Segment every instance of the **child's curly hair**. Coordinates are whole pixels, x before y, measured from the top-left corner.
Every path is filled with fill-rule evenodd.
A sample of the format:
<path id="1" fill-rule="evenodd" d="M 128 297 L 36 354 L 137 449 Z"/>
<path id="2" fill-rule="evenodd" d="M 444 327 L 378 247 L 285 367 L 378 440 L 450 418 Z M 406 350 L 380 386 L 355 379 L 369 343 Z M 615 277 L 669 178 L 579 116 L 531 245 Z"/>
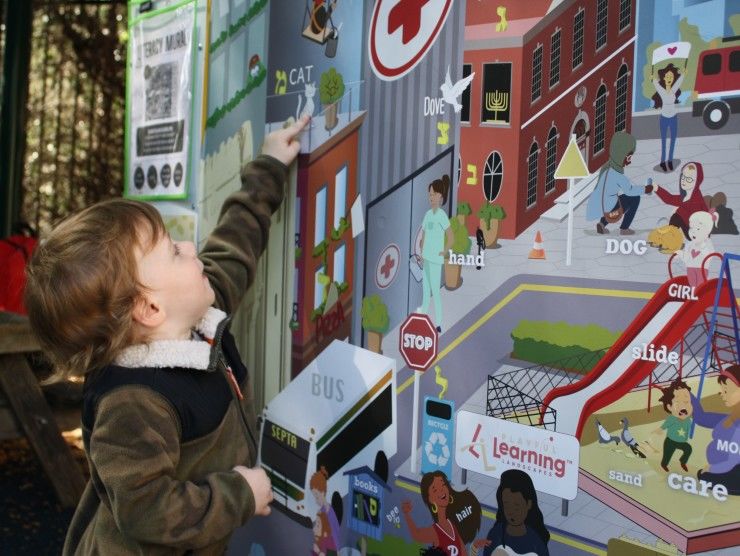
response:
<path id="1" fill-rule="evenodd" d="M 41 346 L 53 363 L 55 372 L 46 382 L 57 382 L 74 375 L 80 376 L 111 363 L 122 349 L 136 342 L 132 314 L 135 304 L 145 290 L 138 277 L 137 252 L 146 253 L 166 232 L 161 216 L 151 205 L 134 200 L 115 199 L 96 204 L 65 220 L 37 248 L 27 268 L 27 283 L 25 291 L 25 301 L 31 325 Z"/>

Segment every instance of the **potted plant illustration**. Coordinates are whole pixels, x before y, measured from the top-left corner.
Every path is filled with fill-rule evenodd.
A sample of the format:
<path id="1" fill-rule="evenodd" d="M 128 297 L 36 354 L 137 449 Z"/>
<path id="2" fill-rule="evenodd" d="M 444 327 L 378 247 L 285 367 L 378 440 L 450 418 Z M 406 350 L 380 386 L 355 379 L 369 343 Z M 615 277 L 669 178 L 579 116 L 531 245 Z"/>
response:
<path id="1" fill-rule="evenodd" d="M 469 202 L 463 201 L 457 204 L 456 215 L 457 219 L 462 225 L 467 227 L 466 224 L 467 216 L 469 216 L 472 212 Z"/>
<path id="2" fill-rule="evenodd" d="M 363 298 L 361 311 L 362 323 L 362 327 L 367 331 L 368 337 L 368 349 L 377 353 L 382 353 L 381 348 L 382 336 L 389 330 L 389 319 L 387 307 L 378 293 Z"/>
<path id="3" fill-rule="evenodd" d="M 456 218 L 450 218 L 450 228 L 452 232 L 452 245 L 448 248 L 459 258 L 461 255 L 463 258 L 470 253 L 472 242 L 468 235 L 466 227 Z M 461 274 L 462 266 L 450 261 L 447 254 L 445 258 L 444 271 L 445 285 L 448 290 L 454 290 L 458 288 L 462 285 L 462 279 Z"/>
<path id="4" fill-rule="evenodd" d="M 501 247 L 497 244 L 497 240 L 499 233 L 500 221 L 507 216 L 502 206 L 486 202 L 482 205 L 477 214 L 480 220 L 480 227 L 483 232 L 486 248 L 497 248 Z"/>
<path id="5" fill-rule="evenodd" d="M 329 130 L 333 129 L 338 124 L 337 111 L 337 104 L 339 100 L 344 95 L 345 87 L 342 75 L 333 68 L 321 74 L 319 88 L 321 102 L 324 107 L 325 123 L 325 128 Z"/>

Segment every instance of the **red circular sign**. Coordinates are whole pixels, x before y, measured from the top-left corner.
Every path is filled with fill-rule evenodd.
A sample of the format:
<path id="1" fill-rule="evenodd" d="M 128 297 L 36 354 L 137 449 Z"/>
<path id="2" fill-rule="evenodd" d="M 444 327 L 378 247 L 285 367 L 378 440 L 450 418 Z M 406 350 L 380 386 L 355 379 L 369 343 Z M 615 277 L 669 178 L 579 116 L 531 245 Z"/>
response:
<path id="1" fill-rule="evenodd" d="M 399 345 L 400 351 L 407 365 L 416 370 L 423 371 L 427 369 L 437 357 L 438 349 L 438 334 L 434 325 L 429 317 L 425 314 L 411 313 L 401 326 L 399 334 Z"/>
<path id="2" fill-rule="evenodd" d="M 370 64 L 376 75 L 382 80 L 396 80 L 412 70 L 423 58 L 435 41 L 450 12 L 452 0 L 377 0 L 373 11 L 368 40 Z"/>

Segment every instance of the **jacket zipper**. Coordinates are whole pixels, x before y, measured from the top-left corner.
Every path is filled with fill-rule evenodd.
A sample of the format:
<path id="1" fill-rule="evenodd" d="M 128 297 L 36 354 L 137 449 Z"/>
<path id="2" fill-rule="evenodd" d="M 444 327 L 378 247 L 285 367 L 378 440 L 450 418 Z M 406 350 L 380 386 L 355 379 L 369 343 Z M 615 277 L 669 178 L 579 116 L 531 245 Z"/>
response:
<path id="1" fill-rule="evenodd" d="M 226 365 L 226 364 L 221 356 L 219 356 L 219 362 L 223 370 L 223 373 L 229 385 L 230 391 L 239 411 L 240 421 L 248 437 L 251 441 L 253 446 L 255 459 L 257 459 L 258 449 L 256 440 L 249 426 L 248 421 L 243 408 L 240 402 L 244 397 L 240 389 L 230 366 Z"/>

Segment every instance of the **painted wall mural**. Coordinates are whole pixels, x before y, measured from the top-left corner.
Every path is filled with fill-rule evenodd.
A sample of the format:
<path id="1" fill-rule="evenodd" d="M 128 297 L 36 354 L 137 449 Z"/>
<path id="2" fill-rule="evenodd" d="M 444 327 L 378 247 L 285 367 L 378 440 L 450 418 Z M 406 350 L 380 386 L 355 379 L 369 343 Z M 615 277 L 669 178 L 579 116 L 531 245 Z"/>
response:
<path id="1" fill-rule="evenodd" d="M 288 309 L 279 325 L 290 346 L 282 372 L 290 379 L 261 412 L 260 462 L 272 479 L 276 511 L 236 531 L 228 554 L 417 555 L 735 554 L 740 548 L 740 342 L 738 292 L 740 253 L 736 212 L 740 204 L 740 0 L 290 0 L 212 0 L 205 166 L 217 182 L 223 159 L 246 161 L 264 134 L 308 113 L 313 121 L 302 137 L 290 214 L 273 225 L 287 231 Z"/>

